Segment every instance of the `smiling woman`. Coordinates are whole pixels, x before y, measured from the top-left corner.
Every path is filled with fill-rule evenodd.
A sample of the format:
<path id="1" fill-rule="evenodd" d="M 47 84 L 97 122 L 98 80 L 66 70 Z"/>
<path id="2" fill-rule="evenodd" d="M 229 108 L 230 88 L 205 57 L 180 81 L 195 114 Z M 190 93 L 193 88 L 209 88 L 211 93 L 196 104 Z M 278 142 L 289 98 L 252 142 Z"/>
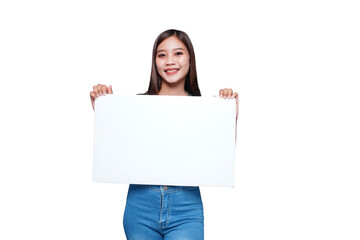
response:
<path id="1" fill-rule="evenodd" d="M 158 47 L 156 58 L 156 63 L 157 71 L 162 79 L 162 85 L 160 90 L 159 95 L 172 95 L 168 93 L 174 93 L 174 87 L 177 86 L 178 94 L 175 95 L 188 95 L 183 86 L 185 85 L 185 80 L 190 67 L 189 58 L 189 54 L 184 44 L 176 37 L 172 36 L 162 42 Z"/>
<path id="2" fill-rule="evenodd" d="M 129 189 L 123 222 L 126 235 L 128 240 L 143 240 L 148 239 L 157 240 L 166 239 L 170 240 L 175 239 L 181 239 L 204 240 L 204 226 L 203 207 L 199 187 L 180 186 L 142 185 L 130 184 Z M 195 53 L 190 39 L 187 34 L 181 31 L 172 29 L 161 33 L 155 41 L 153 49 L 151 74 L 149 88 L 145 94 L 150 95 L 200 96 L 201 95 L 197 80 Z M 90 93 L 93 109 L 96 98 L 102 95 L 112 94 L 112 87 L 100 84 L 94 87 Z M 238 94 L 231 89 L 224 88 L 219 91 L 219 96 L 223 98 L 235 98 L 238 103 Z"/>
<path id="3" fill-rule="evenodd" d="M 162 94 L 171 93 L 168 95 L 178 95 L 176 94 L 186 95 L 201 96 L 200 90 L 198 86 L 195 55 L 194 49 L 190 39 L 186 33 L 178 30 L 171 29 L 161 33 L 155 41 L 153 46 L 152 63 L 151 75 L 149 87 L 147 94 L 153 95 L 154 94 Z"/>

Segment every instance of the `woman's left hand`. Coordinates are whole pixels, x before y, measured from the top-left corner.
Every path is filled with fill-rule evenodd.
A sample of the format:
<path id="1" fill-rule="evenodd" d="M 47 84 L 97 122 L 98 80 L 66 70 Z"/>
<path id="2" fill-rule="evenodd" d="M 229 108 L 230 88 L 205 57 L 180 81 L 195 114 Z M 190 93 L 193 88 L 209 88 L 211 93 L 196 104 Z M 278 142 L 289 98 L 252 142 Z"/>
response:
<path id="1" fill-rule="evenodd" d="M 236 92 L 232 92 L 234 91 L 230 88 L 226 88 L 224 89 L 220 89 L 219 92 L 219 97 L 221 98 L 228 99 L 235 98 L 236 104 L 236 120 L 238 117 L 238 113 L 239 109 L 238 104 L 238 93 Z"/>

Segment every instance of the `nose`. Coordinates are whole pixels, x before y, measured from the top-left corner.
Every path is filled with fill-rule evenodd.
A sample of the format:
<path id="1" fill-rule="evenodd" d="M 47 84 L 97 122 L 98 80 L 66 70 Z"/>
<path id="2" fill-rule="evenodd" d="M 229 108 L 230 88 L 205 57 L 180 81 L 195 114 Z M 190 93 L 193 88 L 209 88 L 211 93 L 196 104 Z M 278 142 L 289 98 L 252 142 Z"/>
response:
<path id="1" fill-rule="evenodd" d="M 175 64 L 175 62 L 172 56 L 169 56 L 166 61 L 166 66 L 176 65 Z"/>

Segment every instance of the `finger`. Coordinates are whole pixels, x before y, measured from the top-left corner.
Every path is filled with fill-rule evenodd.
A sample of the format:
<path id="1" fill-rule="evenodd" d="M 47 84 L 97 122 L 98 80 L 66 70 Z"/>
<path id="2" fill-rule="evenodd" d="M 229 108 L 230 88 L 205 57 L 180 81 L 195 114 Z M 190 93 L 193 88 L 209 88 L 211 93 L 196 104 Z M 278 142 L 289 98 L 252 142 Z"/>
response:
<path id="1" fill-rule="evenodd" d="M 219 92 L 219 97 L 222 98 L 224 93 L 224 89 L 220 89 Z"/>
<path id="2" fill-rule="evenodd" d="M 94 86 L 93 87 L 93 91 L 97 97 L 98 96 L 99 96 L 97 85 L 96 85 Z"/>
<path id="3" fill-rule="evenodd" d="M 90 94 L 91 104 L 94 111 L 95 105 L 96 95 L 94 91 L 91 91 Z"/>
<path id="4" fill-rule="evenodd" d="M 107 86 L 106 85 L 102 85 L 101 89 L 102 95 L 104 95 L 105 97 L 107 90 Z"/>
<path id="5" fill-rule="evenodd" d="M 229 89 L 225 88 L 224 91 L 224 96 L 223 94 L 224 98 L 225 98 L 229 97 L 228 96 Z"/>
<path id="6" fill-rule="evenodd" d="M 237 101 L 238 97 L 238 93 L 236 92 L 234 92 L 232 96 L 233 99 L 234 97 Z"/>
<path id="7" fill-rule="evenodd" d="M 97 92 L 101 97 L 102 93 L 102 86 L 103 85 L 99 84 L 97 86 Z"/>
<path id="8" fill-rule="evenodd" d="M 106 93 L 110 94 L 113 94 L 112 88 L 112 84 L 111 86 L 110 84 L 107 90 L 108 92 Z"/>
<path id="9" fill-rule="evenodd" d="M 95 92 L 93 91 L 91 91 L 90 94 L 91 99 L 96 99 L 97 97 Z"/>
<path id="10" fill-rule="evenodd" d="M 233 94 L 233 90 L 230 88 L 228 91 L 228 98 L 230 99 Z"/>

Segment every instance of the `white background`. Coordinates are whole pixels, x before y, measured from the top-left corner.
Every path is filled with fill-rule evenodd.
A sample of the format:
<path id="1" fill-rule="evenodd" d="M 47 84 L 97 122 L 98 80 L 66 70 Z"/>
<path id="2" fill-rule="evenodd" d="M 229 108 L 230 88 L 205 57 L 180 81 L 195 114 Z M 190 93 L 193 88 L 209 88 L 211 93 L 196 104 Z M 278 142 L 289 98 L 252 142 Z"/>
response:
<path id="1" fill-rule="evenodd" d="M 93 132 L 93 114 L 89 99 L 89 93 L 93 85 L 99 83 L 112 84 L 115 93 L 139 93 L 147 90 L 150 73 L 152 44 L 159 33 L 170 28 L 181 29 L 189 34 L 196 51 L 199 83 L 203 95 L 211 95 L 224 87 L 231 87 L 239 92 L 240 106 L 236 167 L 236 188 L 202 188 L 205 216 L 205 239 L 360 239 L 360 176 L 359 171 L 360 149 L 360 96 L 359 91 L 360 67 L 360 10 L 355 1 L 322 1 L 318 0 L 286 1 L 207 1 L 134 1 L 128 4 L 117 1 L 9 1 L 0 2 L 0 77 L 1 83 L 0 154 L 0 239 L 126 239 L 121 225 L 127 190 L 127 185 L 93 183 L 91 179 Z"/>

